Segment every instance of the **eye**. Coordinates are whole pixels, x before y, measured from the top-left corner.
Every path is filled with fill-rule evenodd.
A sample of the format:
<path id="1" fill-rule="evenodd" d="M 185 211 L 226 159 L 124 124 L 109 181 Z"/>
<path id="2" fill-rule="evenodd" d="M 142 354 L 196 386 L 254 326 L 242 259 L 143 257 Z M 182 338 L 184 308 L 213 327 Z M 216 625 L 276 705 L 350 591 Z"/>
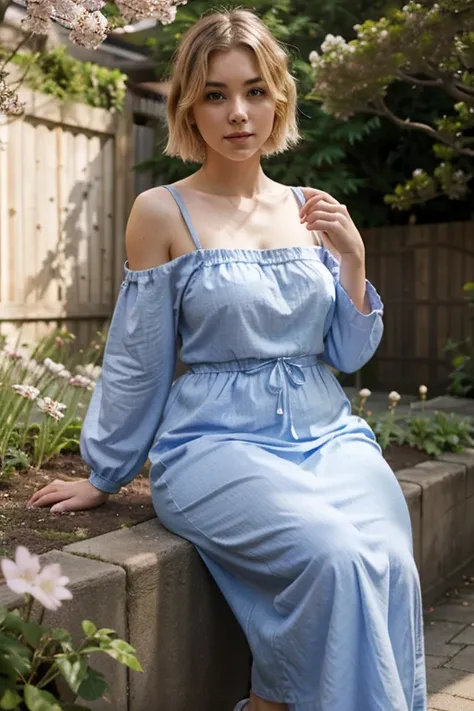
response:
<path id="1" fill-rule="evenodd" d="M 254 88 L 250 90 L 249 94 L 252 96 L 261 96 L 265 94 L 265 93 L 264 89 L 260 88 Z"/>
<path id="2" fill-rule="evenodd" d="M 218 92 L 210 92 L 206 94 L 205 99 L 209 101 L 217 101 L 223 98 L 225 98 L 222 93 Z"/>

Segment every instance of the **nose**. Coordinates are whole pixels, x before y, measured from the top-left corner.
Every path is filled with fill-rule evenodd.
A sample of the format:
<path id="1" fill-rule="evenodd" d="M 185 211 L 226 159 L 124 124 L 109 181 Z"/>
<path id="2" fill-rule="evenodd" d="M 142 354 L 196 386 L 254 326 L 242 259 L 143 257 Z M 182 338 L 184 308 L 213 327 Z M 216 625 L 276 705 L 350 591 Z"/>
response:
<path id="1" fill-rule="evenodd" d="M 248 120 L 248 115 L 244 105 L 241 101 L 236 101 L 233 105 L 229 117 L 230 122 L 234 125 L 245 124 Z"/>

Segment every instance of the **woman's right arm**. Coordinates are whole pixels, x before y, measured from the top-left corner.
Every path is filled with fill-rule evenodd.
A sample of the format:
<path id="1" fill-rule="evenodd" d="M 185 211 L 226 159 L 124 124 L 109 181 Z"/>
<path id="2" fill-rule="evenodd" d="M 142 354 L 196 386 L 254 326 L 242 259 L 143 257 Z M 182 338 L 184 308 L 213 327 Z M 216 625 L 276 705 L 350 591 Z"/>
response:
<path id="1" fill-rule="evenodd" d="M 81 435 L 81 455 L 92 469 L 89 481 L 65 482 L 58 480 L 38 491 L 28 502 L 29 507 L 52 506 L 52 511 L 68 511 L 94 508 L 107 500 L 109 494 L 117 492 L 140 472 L 148 456 L 172 383 L 176 360 L 177 321 L 174 271 L 169 263 L 170 232 L 175 221 L 165 196 L 160 200 L 163 189 L 156 189 L 138 196 L 127 223 L 126 248 L 129 265 L 122 283 L 107 338 L 102 371 L 95 388 L 83 424 Z"/>

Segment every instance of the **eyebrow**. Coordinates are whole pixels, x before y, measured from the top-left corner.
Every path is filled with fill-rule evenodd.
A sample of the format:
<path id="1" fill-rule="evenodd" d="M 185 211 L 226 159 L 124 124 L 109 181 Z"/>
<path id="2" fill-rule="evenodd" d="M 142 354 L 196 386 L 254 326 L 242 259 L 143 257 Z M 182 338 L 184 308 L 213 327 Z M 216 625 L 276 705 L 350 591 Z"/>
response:
<path id="1" fill-rule="evenodd" d="M 208 81 L 205 86 L 210 87 L 227 88 L 227 84 L 226 84 L 222 82 L 212 81 Z M 253 78 L 245 81 L 243 85 L 248 86 L 254 84 L 259 83 L 263 81 L 261 77 L 255 77 Z"/>

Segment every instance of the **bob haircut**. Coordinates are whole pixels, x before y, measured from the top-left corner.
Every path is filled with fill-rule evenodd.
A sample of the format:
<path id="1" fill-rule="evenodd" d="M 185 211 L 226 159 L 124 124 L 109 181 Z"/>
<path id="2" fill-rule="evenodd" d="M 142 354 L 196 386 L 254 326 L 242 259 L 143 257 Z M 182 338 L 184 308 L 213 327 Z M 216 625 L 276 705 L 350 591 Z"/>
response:
<path id="1" fill-rule="evenodd" d="M 225 51 L 244 46 L 253 51 L 261 74 L 275 103 L 275 119 L 272 133 L 262 150 L 263 156 L 282 152 L 296 144 L 299 138 L 296 116 L 297 92 L 295 82 L 289 71 L 287 53 L 260 19 L 250 11 L 239 9 L 214 13 L 201 18 L 184 34 L 175 55 L 167 104 L 167 114 L 169 133 L 165 153 L 192 162 L 204 162 L 206 156 L 205 145 L 196 126 L 191 122 L 191 109 L 203 93 L 207 77 L 210 55 L 216 51 Z"/>

